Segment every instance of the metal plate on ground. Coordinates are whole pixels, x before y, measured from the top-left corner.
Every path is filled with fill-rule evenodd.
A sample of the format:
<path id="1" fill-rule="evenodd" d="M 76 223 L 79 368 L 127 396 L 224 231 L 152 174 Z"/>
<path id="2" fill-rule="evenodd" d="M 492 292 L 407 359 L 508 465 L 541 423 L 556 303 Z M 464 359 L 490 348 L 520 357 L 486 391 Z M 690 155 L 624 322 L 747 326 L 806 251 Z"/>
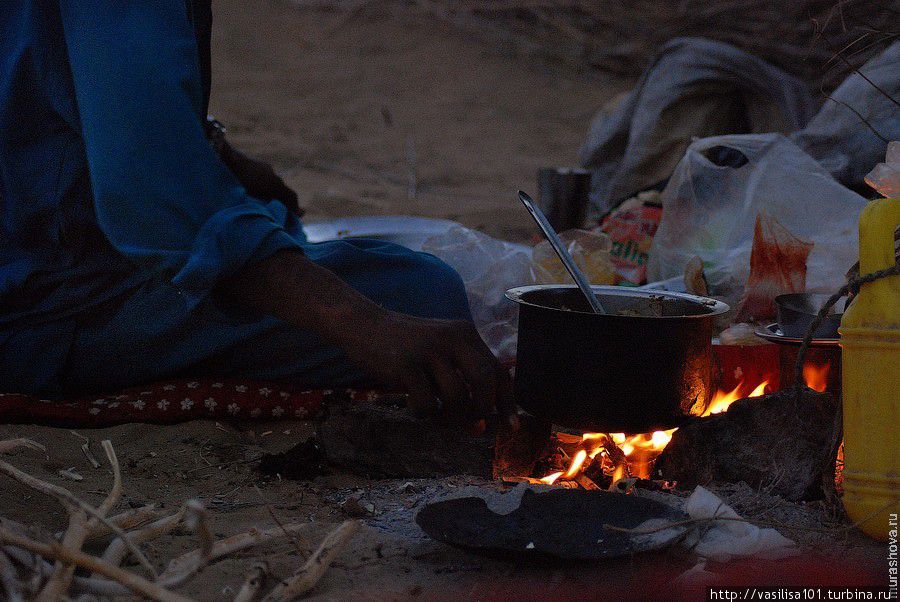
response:
<path id="1" fill-rule="evenodd" d="M 433 236 L 444 234 L 452 227 L 460 225 L 453 221 L 412 216 L 361 216 L 341 218 L 318 222 L 304 223 L 303 228 L 309 242 L 315 243 L 333 240 L 361 238 L 382 240 L 402 245 L 415 250 L 420 250 L 427 239 Z"/>
<path id="2" fill-rule="evenodd" d="M 600 491 L 560 489 L 544 493 L 524 492 L 519 507 L 506 515 L 491 511 L 483 498 L 469 497 L 436 502 L 426 505 L 416 517 L 416 522 L 432 538 L 465 549 L 490 555 L 542 555 L 567 560 L 595 560 L 618 557 L 659 548 L 666 544 L 658 538 L 636 536 L 604 527 L 608 525 L 631 530 L 650 520 L 659 519 L 659 524 L 683 520 L 686 515 L 663 504 L 643 497 Z"/>

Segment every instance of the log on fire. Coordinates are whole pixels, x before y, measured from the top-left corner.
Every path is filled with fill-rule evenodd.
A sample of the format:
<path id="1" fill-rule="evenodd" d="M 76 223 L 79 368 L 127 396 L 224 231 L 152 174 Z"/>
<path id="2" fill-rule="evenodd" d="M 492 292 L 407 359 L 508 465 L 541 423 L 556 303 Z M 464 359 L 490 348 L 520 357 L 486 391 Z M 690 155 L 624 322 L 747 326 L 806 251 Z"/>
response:
<path id="1" fill-rule="evenodd" d="M 664 479 L 677 481 L 679 489 L 688 489 L 698 485 L 744 482 L 757 489 L 762 488 L 792 501 L 821 498 L 830 478 L 833 484 L 834 459 L 835 425 L 838 402 L 829 393 L 822 394 L 806 389 L 798 401 L 792 389 L 760 397 L 737 400 L 726 412 L 692 420 L 675 432 L 671 441 L 655 462 L 654 475 Z"/>

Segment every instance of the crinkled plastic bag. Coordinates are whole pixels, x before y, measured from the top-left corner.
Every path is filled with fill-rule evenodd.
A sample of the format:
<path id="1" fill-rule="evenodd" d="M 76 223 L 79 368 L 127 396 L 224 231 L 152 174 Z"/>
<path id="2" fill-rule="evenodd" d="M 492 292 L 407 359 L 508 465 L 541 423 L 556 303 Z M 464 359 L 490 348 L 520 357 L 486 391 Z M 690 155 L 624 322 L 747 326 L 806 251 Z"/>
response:
<path id="1" fill-rule="evenodd" d="M 610 255 L 611 239 L 603 233 L 576 229 L 561 233 L 560 238 L 575 262 L 585 275 L 590 283 L 599 285 L 614 284 L 616 277 L 615 268 Z M 559 259 L 549 242 L 544 241 L 534 247 L 532 258 L 534 281 L 541 284 L 570 284 L 574 282 Z"/>
<path id="2" fill-rule="evenodd" d="M 532 248 L 495 239 L 477 231 L 456 225 L 445 233 L 428 238 L 421 249 L 438 257 L 454 268 L 460 275 L 464 283 L 474 323 L 480 334 L 491 349 L 502 361 L 515 358 L 516 348 L 518 307 L 506 298 L 504 293 L 511 288 L 539 283 L 544 284 L 572 283 L 571 279 L 548 243 L 544 242 Z M 611 284 L 615 278 L 614 269 L 609 252 L 611 242 L 605 234 L 572 229 L 559 235 L 576 262 L 593 284 Z"/>
<path id="3" fill-rule="evenodd" d="M 517 328 L 517 305 L 505 298 L 505 292 L 510 288 L 534 283 L 531 262 L 531 248 L 498 240 L 477 231 L 456 225 L 444 234 L 431 237 L 424 242 L 422 250 L 438 257 L 453 267 L 460 275 L 464 282 L 474 322 L 482 337 L 495 354 L 502 360 L 514 358 Z"/>
<path id="4" fill-rule="evenodd" d="M 888 144 L 885 161 L 886 162 L 877 164 L 873 170 L 866 175 L 865 179 L 866 183 L 886 198 L 896 198 L 900 197 L 900 141 L 893 141 Z"/>
<path id="5" fill-rule="evenodd" d="M 688 261 L 696 255 L 702 258 L 711 294 L 733 303 L 740 299 L 750 271 L 750 259 L 756 219 L 761 211 L 776 220 L 795 236 L 812 242 L 814 246 L 807 261 L 806 291 L 831 292 L 844 284 L 846 270 L 856 262 L 858 253 L 858 218 L 866 200 L 838 183 L 813 159 L 781 134 L 718 136 L 695 141 L 680 162 L 662 195 L 663 216 L 651 248 L 648 278 L 651 282 L 681 276 Z"/>
<path id="6" fill-rule="evenodd" d="M 734 320 L 738 322 L 760 322 L 775 317 L 774 298 L 782 294 L 804 292 L 807 269 L 807 258 L 813 247 L 812 243 L 796 237 L 776 220 L 761 211 L 757 218 L 750 261 L 750 274 Z"/>

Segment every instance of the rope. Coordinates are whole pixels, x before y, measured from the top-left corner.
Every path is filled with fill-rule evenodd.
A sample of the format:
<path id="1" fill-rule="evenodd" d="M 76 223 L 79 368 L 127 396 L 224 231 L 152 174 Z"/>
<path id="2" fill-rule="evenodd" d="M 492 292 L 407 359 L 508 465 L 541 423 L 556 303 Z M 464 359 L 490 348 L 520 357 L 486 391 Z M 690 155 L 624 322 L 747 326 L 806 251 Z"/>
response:
<path id="1" fill-rule="evenodd" d="M 870 283 L 880 279 L 900 274 L 900 262 L 891 267 L 862 276 L 850 277 L 847 282 L 834 294 L 827 300 L 807 329 L 797 355 L 794 371 L 795 400 L 799 403 L 802 394 L 806 387 L 802 373 L 806 354 L 816 330 L 840 298 L 849 294 L 856 295 L 862 285 Z"/>

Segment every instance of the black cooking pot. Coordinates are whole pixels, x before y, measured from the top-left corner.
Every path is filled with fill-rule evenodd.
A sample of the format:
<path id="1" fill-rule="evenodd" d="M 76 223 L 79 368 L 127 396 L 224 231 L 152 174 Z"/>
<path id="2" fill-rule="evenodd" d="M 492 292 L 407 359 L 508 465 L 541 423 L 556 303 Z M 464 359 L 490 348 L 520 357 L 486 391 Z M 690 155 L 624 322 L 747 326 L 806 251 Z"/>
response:
<path id="1" fill-rule="evenodd" d="M 786 337 L 804 338 L 809 327 L 816 318 L 818 313 L 830 297 L 830 295 L 813 293 L 792 293 L 775 296 L 774 301 L 779 329 Z M 834 339 L 840 337 L 838 330 L 841 321 L 847 298 L 843 296 L 825 317 L 814 333 L 814 338 Z"/>
<path id="2" fill-rule="evenodd" d="M 510 289 L 505 295 L 520 306 L 515 389 L 518 404 L 533 414 L 559 425 L 587 431 L 641 433 L 677 427 L 691 411 L 704 409 L 711 396 L 711 331 L 714 316 L 726 312 L 729 306 L 716 300 L 685 294 L 603 286 L 592 286 L 608 315 L 595 315 L 574 285 L 538 285 Z"/>

